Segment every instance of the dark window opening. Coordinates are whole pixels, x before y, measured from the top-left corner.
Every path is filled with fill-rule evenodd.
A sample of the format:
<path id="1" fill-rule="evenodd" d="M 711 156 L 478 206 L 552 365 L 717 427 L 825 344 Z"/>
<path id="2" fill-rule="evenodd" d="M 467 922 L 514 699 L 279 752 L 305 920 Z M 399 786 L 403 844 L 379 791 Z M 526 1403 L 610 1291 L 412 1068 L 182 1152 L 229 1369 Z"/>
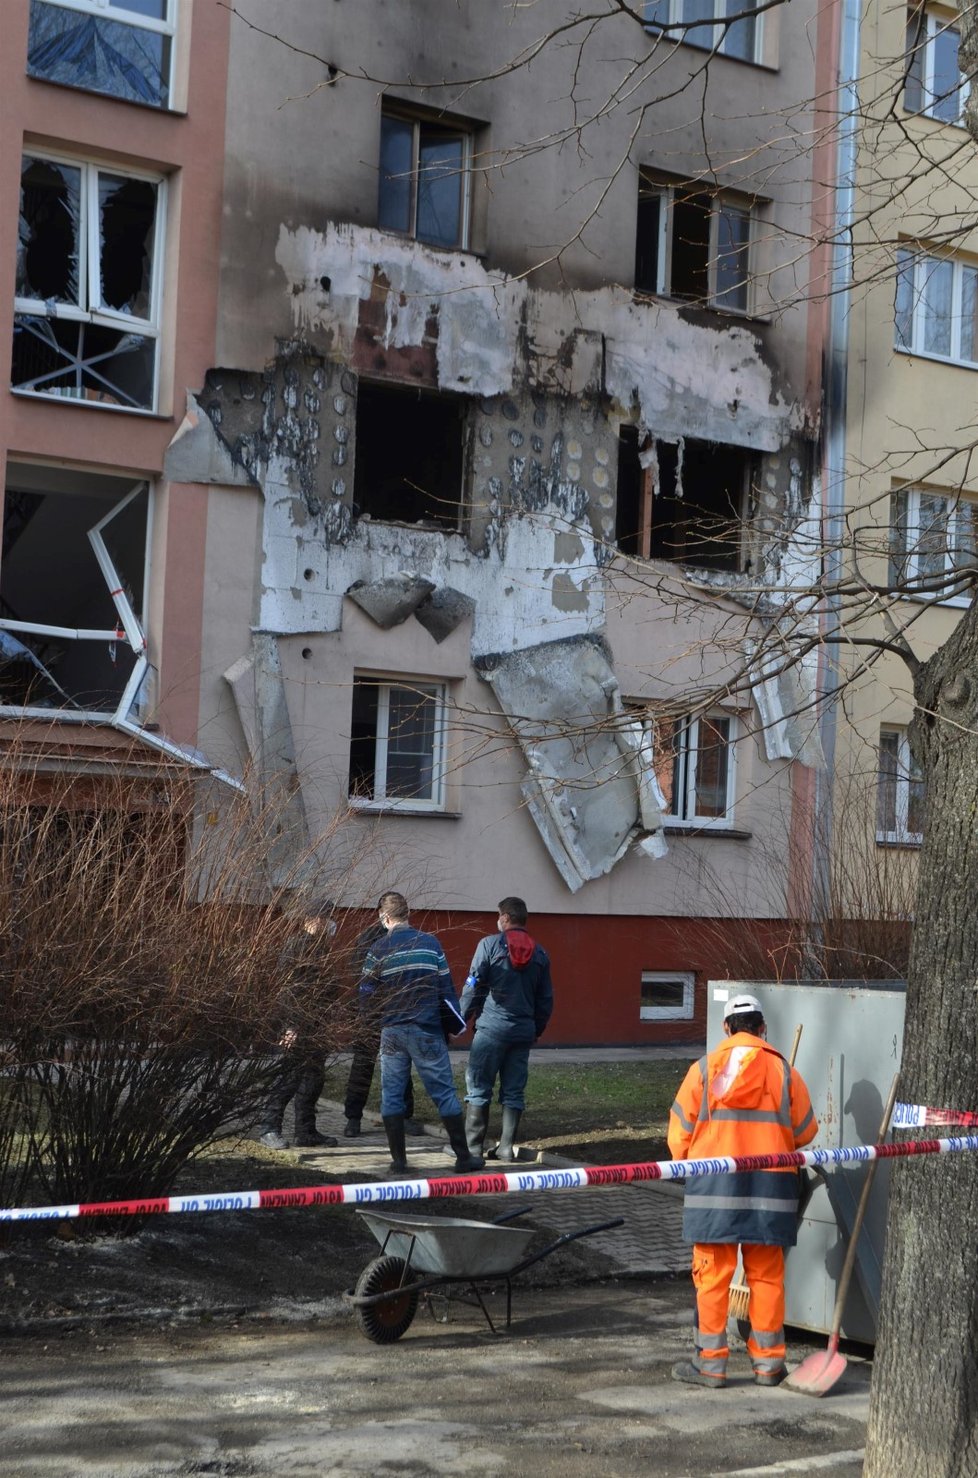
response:
<path id="1" fill-rule="evenodd" d="M 116 508 L 117 512 L 97 532 L 124 595 L 138 621 L 143 605 L 149 489 L 140 484 L 130 499 L 133 485 L 124 480 L 36 467 L 10 465 L 4 499 L 2 554 L 0 558 L 0 705 L 115 712 L 134 668 L 134 654 L 126 639 L 107 576 L 99 564 L 89 533 Z M 63 636 L 60 632 L 105 633 L 101 636 Z"/>
<path id="2" fill-rule="evenodd" d="M 464 464 L 465 401 L 448 396 L 386 387 L 361 381 L 357 400 L 354 499 L 360 512 L 379 520 L 430 524 L 453 529 L 459 528 Z"/>
<path id="3" fill-rule="evenodd" d="M 672 213 L 672 240 L 670 293 L 674 297 L 703 302 L 709 301 L 710 231 L 712 206 L 709 196 L 699 195 L 675 199 Z"/>
<path id="4" fill-rule="evenodd" d="M 619 442 L 616 535 L 620 552 L 643 558 L 655 558 L 706 568 L 733 570 L 742 569 L 742 529 L 745 501 L 751 466 L 751 454 L 741 448 L 690 439 L 675 443 L 660 441 L 646 444 L 644 459 L 649 465 L 642 468 L 636 427 L 622 427 Z"/>
<path id="5" fill-rule="evenodd" d="M 645 1009 L 682 1009 L 684 1003 L 685 985 L 683 981 L 675 979 L 645 979 L 641 983 L 641 1006 Z"/>
<path id="6" fill-rule="evenodd" d="M 639 174 L 634 287 L 639 291 L 739 313 L 751 311 L 751 241 L 752 209 L 747 199 L 690 185 L 667 184 L 640 170 Z"/>

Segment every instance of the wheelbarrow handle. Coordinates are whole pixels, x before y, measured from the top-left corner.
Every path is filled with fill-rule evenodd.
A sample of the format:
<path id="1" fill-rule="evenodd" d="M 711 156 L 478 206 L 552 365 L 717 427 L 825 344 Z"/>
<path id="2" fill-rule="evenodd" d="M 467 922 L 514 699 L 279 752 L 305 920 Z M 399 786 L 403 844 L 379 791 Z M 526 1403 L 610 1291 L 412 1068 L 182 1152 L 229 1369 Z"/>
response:
<path id="1" fill-rule="evenodd" d="M 492 1225 L 503 1225 L 513 1220 L 528 1214 L 532 1211 L 532 1206 L 526 1206 L 505 1212 L 498 1216 L 493 1218 Z"/>
<path id="2" fill-rule="evenodd" d="M 619 1227 L 625 1224 L 625 1217 L 619 1217 L 612 1220 L 591 1226 L 572 1232 L 563 1235 L 554 1242 L 531 1257 L 525 1260 L 512 1269 L 508 1275 L 512 1277 L 545 1258 L 563 1246 L 581 1238 Z"/>

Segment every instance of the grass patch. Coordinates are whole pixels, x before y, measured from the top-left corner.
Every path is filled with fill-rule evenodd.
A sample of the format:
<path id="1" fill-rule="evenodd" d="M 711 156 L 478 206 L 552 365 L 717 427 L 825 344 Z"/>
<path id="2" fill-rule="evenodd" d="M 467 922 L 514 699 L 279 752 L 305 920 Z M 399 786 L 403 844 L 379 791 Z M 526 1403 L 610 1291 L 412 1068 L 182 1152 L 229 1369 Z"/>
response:
<path id="1" fill-rule="evenodd" d="M 690 1062 L 684 1059 L 633 1062 L 545 1063 L 531 1064 L 521 1142 L 572 1157 L 607 1163 L 667 1156 L 665 1141 L 669 1110 Z M 329 1070 L 323 1096 L 343 1103 L 348 1069 L 342 1064 Z M 437 1114 L 415 1073 L 416 1114 L 431 1123 Z M 453 1059 L 454 1076 L 460 1097 L 464 1097 L 464 1060 Z M 379 1073 L 377 1069 L 367 1106 L 369 1111 L 379 1113 Z M 499 1123 L 499 1106 L 494 1104 L 489 1133 L 496 1133 Z"/>

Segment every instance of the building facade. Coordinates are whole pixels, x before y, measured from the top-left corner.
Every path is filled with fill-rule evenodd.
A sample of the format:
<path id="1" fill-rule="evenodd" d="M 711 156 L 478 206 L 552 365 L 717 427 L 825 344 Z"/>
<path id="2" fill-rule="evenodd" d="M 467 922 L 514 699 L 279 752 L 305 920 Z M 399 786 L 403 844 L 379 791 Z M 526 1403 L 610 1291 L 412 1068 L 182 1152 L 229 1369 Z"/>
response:
<path id="1" fill-rule="evenodd" d="M 691 1040 L 705 1029 L 705 981 L 762 955 L 773 974 L 813 874 L 811 815 L 822 752 L 811 709 L 815 667 L 772 664 L 757 653 L 783 616 L 784 592 L 808 580 L 818 559 L 826 268 L 816 66 L 835 56 L 836 10 L 808 4 L 686 27 L 681 6 L 651 5 L 586 26 L 559 0 L 521 7 L 365 0 L 323 8 L 266 0 L 258 23 L 197 1 L 157 0 L 111 16 L 99 0 L 33 0 L 4 56 L 6 132 L 22 138 L 24 161 L 2 175 L 11 364 L 1 630 L 30 649 L 7 716 L 92 733 L 106 713 L 143 737 L 195 745 L 192 762 L 239 778 L 278 813 L 268 884 L 300 876 L 316 851 L 341 907 L 369 908 L 381 886 L 401 887 L 463 971 L 501 896 L 520 893 L 553 960 L 558 1002 L 549 1042 Z M 44 554 L 28 553 L 36 511 L 48 501 L 97 553 L 91 608 L 34 605 Z M 41 649 L 42 626 L 94 628 L 93 652 L 120 626 L 141 673 L 92 675 Z M 84 76 L 64 70 L 79 52 L 90 58 Z M 61 568 L 76 568 L 64 533 Z"/>

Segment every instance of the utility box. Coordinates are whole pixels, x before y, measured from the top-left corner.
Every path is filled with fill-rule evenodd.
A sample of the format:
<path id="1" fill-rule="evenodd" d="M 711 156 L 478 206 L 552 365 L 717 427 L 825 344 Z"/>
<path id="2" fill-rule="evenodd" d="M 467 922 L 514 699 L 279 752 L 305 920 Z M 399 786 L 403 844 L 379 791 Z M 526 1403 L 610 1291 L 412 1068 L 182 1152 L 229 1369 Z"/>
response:
<path id="1" fill-rule="evenodd" d="M 808 1149 L 876 1144 L 886 1101 L 901 1059 L 906 987 L 899 982 L 794 982 L 710 982 L 707 1013 L 708 1051 L 723 1039 L 723 1010 L 729 998 L 742 993 L 753 994 L 762 1004 L 769 1042 L 788 1057 L 797 1027 L 803 1028 L 795 1064 L 809 1088 L 820 1131 Z M 815 1177 L 814 1190 L 800 1220 L 797 1246 L 788 1252 L 786 1263 L 786 1324 L 827 1334 L 831 1326 L 837 1290 L 858 1200 L 869 1168 L 866 1164 L 834 1167 Z M 842 1336 L 864 1343 L 875 1343 L 891 1162 L 879 1161 L 842 1320 Z"/>

